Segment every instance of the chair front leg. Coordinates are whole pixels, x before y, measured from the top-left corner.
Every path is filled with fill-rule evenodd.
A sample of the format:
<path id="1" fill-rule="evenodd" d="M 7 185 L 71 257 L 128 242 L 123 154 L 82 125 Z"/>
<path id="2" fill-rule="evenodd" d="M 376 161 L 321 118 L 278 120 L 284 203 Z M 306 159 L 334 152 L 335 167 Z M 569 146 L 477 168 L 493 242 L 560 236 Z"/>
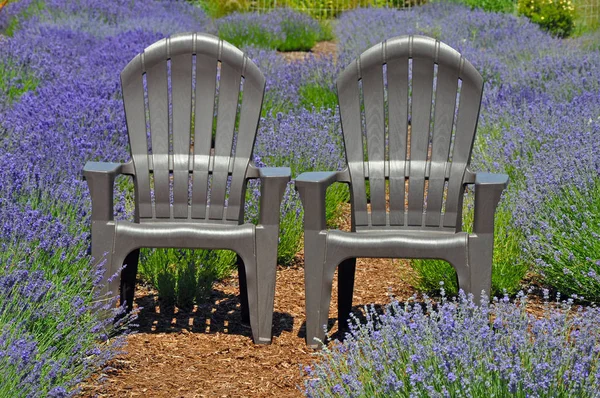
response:
<path id="1" fill-rule="evenodd" d="M 100 294 L 102 298 L 108 300 L 119 294 L 119 277 L 114 274 L 118 272 L 120 264 L 115 267 L 113 260 L 114 242 L 116 229 L 113 214 L 113 189 L 115 177 L 120 173 L 122 165 L 118 163 L 87 162 L 84 168 L 83 174 L 90 190 L 92 203 L 91 226 L 91 254 L 96 264 L 102 264 L 103 273 Z"/>
<path id="2" fill-rule="evenodd" d="M 306 342 L 309 347 L 317 349 L 323 345 L 318 341 L 324 342 L 330 302 L 334 267 L 329 267 L 325 264 L 327 231 L 325 214 L 326 206 L 325 198 L 327 187 L 337 180 L 338 172 L 308 172 L 301 175 L 296 179 L 295 186 L 300 195 L 304 210 L 304 255 L 306 307 Z"/>
<path id="3" fill-rule="evenodd" d="M 491 294 L 491 280 L 493 260 L 494 232 L 494 222 L 495 212 L 503 191 L 507 185 L 509 176 L 501 174 L 477 173 L 475 184 L 475 214 L 473 230 L 474 234 L 469 237 L 469 256 L 470 282 L 468 288 L 464 289 L 467 293 L 472 293 L 475 300 L 479 299 L 483 290 L 490 298 Z"/>
<path id="4" fill-rule="evenodd" d="M 256 279 L 257 309 L 257 333 L 255 339 L 256 344 L 267 344 L 271 342 L 272 334 L 272 324 L 274 303 L 279 235 L 280 213 L 281 204 L 286 187 L 290 180 L 290 169 L 286 167 L 279 168 L 263 168 L 259 170 L 261 181 L 261 193 L 259 223 L 256 228 Z M 249 281 L 247 281 L 248 295 L 253 294 Z M 250 307 L 248 312 L 252 313 L 254 309 Z"/>

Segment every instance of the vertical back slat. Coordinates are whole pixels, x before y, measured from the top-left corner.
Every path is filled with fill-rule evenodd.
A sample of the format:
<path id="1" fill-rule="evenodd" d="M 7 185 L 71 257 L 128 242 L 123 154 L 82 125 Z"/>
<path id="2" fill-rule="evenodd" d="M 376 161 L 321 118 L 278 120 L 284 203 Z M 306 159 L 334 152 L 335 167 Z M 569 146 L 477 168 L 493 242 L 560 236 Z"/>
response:
<path id="1" fill-rule="evenodd" d="M 408 207 L 408 225 L 415 226 L 422 225 L 424 197 L 425 170 L 429 143 L 430 121 L 431 114 L 434 68 L 435 42 L 414 36 L 412 44 L 413 67 L 412 72 L 412 114 L 410 149 L 409 194 Z"/>
<path id="2" fill-rule="evenodd" d="M 448 197 L 446 203 L 446 210 L 444 218 L 444 226 L 451 227 L 456 227 L 462 221 L 458 219 L 461 213 L 463 185 L 463 179 L 465 171 L 470 159 L 479 114 L 483 85 L 483 81 L 481 77 L 471 64 L 461 59 L 461 71 L 459 77 L 462 81 L 456 126 L 455 140 L 453 148 L 452 161 L 448 186 Z"/>
<path id="3" fill-rule="evenodd" d="M 371 209 L 371 225 L 386 225 L 385 174 L 385 138 L 384 105 L 383 67 L 382 44 L 373 47 L 361 55 L 361 64 L 373 65 L 368 69 L 362 69 L 362 82 L 366 123 L 367 143 Z"/>
<path id="4" fill-rule="evenodd" d="M 142 218 L 152 218 L 149 172 L 147 137 L 144 98 L 142 55 L 138 55 L 132 60 L 122 72 L 121 77 L 124 105 L 131 153 L 136 173 L 135 179 L 136 185 L 136 196 L 138 207 L 138 216 Z"/>
<path id="5" fill-rule="evenodd" d="M 432 140 L 432 149 L 427 208 L 425 226 L 439 226 L 441 214 L 445 181 L 445 172 L 449 154 L 454 118 L 460 61 L 460 57 L 457 53 L 448 51 L 442 43 L 440 53 L 439 57 L 434 116 L 434 128 Z"/>
<path id="6" fill-rule="evenodd" d="M 260 116 L 265 85 L 265 78 L 255 65 L 247 62 L 244 74 L 243 98 L 241 107 L 235 157 L 228 203 L 227 216 L 228 220 L 241 220 L 242 210 L 246 181 L 245 177 L 248 165 L 253 148 L 258 124 Z"/>
<path id="7" fill-rule="evenodd" d="M 215 96 L 219 46 L 218 41 L 212 38 L 200 35 L 194 35 L 194 50 L 196 54 L 195 120 L 194 131 L 194 146 L 193 151 L 194 155 L 192 190 L 192 207 L 191 214 L 192 218 L 204 219 L 206 214 L 209 168 L 212 140 Z"/>
<path id="8" fill-rule="evenodd" d="M 223 219 L 223 214 L 228 173 L 231 156 L 233 136 L 236 120 L 242 71 L 244 58 L 241 52 L 226 42 L 222 42 L 221 63 L 221 74 L 218 98 L 217 124 L 215 144 L 215 152 L 213 173 L 211 190 L 210 219 Z"/>
<path id="9" fill-rule="evenodd" d="M 170 47 L 172 55 L 171 60 L 173 115 L 173 202 L 173 218 L 187 218 L 188 214 L 189 157 L 190 149 L 191 110 L 192 100 L 192 56 L 193 44 L 191 35 L 177 36 L 170 39 L 171 43 Z"/>
<path id="10" fill-rule="evenodd" d="M 360 66 L 355 60 L 343 71 L 337 81 L 337 87 L 343 134 L 349 171 L 352 183 L 351 188 L 354 222 L 358 226 L 364 226 L 368 225 L 367 205 L 365 184 L 363 138 L 361 123 L 360 96 L 358 83 Z"/>
<path id="11" fill-rule="evenodd" d="M 389 174 L 390 196 L 390 225 L 403 225 L 404 221 L 406 148 L 408 128 L 408 82 L 409 74 L 408 43 L 405 37 L 387 40 L 385 50 L 387 62 L 388 104 L 389 125 L 388 129 L 389 149 Z"/>
<path id="12" fill-rule="evenodd" d="M 167 62 L 167 47 L 164 39 L 145 49 L 145 65 L 153 65 L 146 69 L 151 138 L 152 146 L 153 167 L 155 206 L 155 217 L 160 218 L 170 218 L 169 156 L 169 116 Z"/>

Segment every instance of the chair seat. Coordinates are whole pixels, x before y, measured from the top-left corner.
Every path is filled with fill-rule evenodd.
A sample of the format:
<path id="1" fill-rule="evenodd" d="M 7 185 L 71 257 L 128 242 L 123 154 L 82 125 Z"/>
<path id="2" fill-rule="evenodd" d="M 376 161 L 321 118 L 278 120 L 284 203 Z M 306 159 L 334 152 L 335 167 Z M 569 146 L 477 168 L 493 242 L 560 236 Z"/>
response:
<path id="1" fill-rule="evenodd" d="M 254 241 L 256 225 L 250 224 L 234 225 L 203 223 L 185 223 L 168 221 L 147 223 L 136 223 L 125 221 L 118 221 L 116 224 L 115 245 L 124 250 L 132 250 L 143 247 L 164 248 L 174 247 L 195 249 L 226 249 L 233 250 L 241 254 L 247 254 L 254 255 Z"/>
<path id="2" fill-rule="evenodd" d="M 447 259 L 462 255 L 466 256 L 468 245 L 468 232 L 455 232 L 412 230 L 374 230 L 355 232 L 348 232 L 330 229 L 327 233 L 326 245 L 327 249 L 327 261 L 331 260 L 338 263 L 348 258 L 365 257 L 378 258 L 382 257 L 393 258 L 430 258 Z"/>

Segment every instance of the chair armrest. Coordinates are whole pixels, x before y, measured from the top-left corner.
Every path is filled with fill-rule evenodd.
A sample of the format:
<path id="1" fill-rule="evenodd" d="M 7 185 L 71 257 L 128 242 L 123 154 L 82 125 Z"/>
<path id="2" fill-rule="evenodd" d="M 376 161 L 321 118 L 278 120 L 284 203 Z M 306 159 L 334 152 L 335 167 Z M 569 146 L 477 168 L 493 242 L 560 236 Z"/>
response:
<path id="1" fill-rule="evenodd" d="M 289 167 L 263 167 L 259 169 L 259 175 L 261 182 L 261 193 L 259 217 L 259 225 L 271 225 L 279 227 L 281 202 L 286 188 L 291 178 L 291 171 Z"/>
<path id="2" fill-rule="evenodd" d="M 508 183 L 509 179 L 508 175 L 504 174 L 481 173 L 477 173 L 475 179 L 475 214 L 473 230 L 475 234 L 493 234 L 494 230 L 494 215 L 501 196 Z"/>
<path id="3" fill-rule="evenodd" d="M 115 177 L 121 173 L 124 165 L 120 163 L 96 162 L 87 162 L 84 167 L 83 172 L 83 176 L 87 183 L 90 191 L 92 202 L 92 221 L 113 221 L 114 213 L 113 207 L 114 195 L 113 189 Z"/>
<path id="4" fill-rule="evenodd" d="M 327 189 L 330 185 L 339 180 L 340 176 L 340 172 L 334 171 L 329 171 L 325 172 L 305 172 L 298 176 L 295 181 L 295 188 L 299 193 L 304 209 L 304 220 L 305 230 L 316 231 L 320 231 L 326 229 L 326 208 L 325 197 Z"/>

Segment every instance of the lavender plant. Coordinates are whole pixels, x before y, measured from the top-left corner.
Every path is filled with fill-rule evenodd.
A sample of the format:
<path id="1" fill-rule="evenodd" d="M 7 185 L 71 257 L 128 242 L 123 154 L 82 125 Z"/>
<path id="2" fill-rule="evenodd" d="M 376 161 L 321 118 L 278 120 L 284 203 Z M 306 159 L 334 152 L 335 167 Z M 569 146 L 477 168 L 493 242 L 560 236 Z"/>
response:
<path id="1" fill-rule="evenodd" d="M 551 196 L 538 213 L 538 224 L 539 229 L 532 240 L 533 245 L 539 254 L 536 264 L 536 268 L 547 284 L 566 293 L 579 295 L 589 301 L 600 301 L 600 295 L 600 245 L 599 241 L 600 233 L 600 179 L 595 177 L 590 187 L 578 188 L 571 185 L 565 185 L 558 194 Z"/>
<path id="2" fill-rule="evenodd" d="M 600 381 L 600 336 L 597 330 L 600 314 L 598 307 L 574 308 L 572 299 L 551 303 L 545 290 L 544 314 L 540 319 L 528 313 L 526 296 L 521 292 L 513 303 L 505 296 L 488 304 L 487 297 L 478 304 L 461 292 L 457 299 L 449 300 L 443 295 L 439 305 L 425 295 L 421 304 L 415 296 L 404 303 L 394 302 L 379 316 L 372 307 L 367 310 L 366 323 L 353 322 L 344 342 L 335 344 L 321 352 L 319 362 L 305 368 L 307 378 L 304 388 L 306 395 L 310 397 L 506 397 L 600 397 L 597 386 Z"/>

